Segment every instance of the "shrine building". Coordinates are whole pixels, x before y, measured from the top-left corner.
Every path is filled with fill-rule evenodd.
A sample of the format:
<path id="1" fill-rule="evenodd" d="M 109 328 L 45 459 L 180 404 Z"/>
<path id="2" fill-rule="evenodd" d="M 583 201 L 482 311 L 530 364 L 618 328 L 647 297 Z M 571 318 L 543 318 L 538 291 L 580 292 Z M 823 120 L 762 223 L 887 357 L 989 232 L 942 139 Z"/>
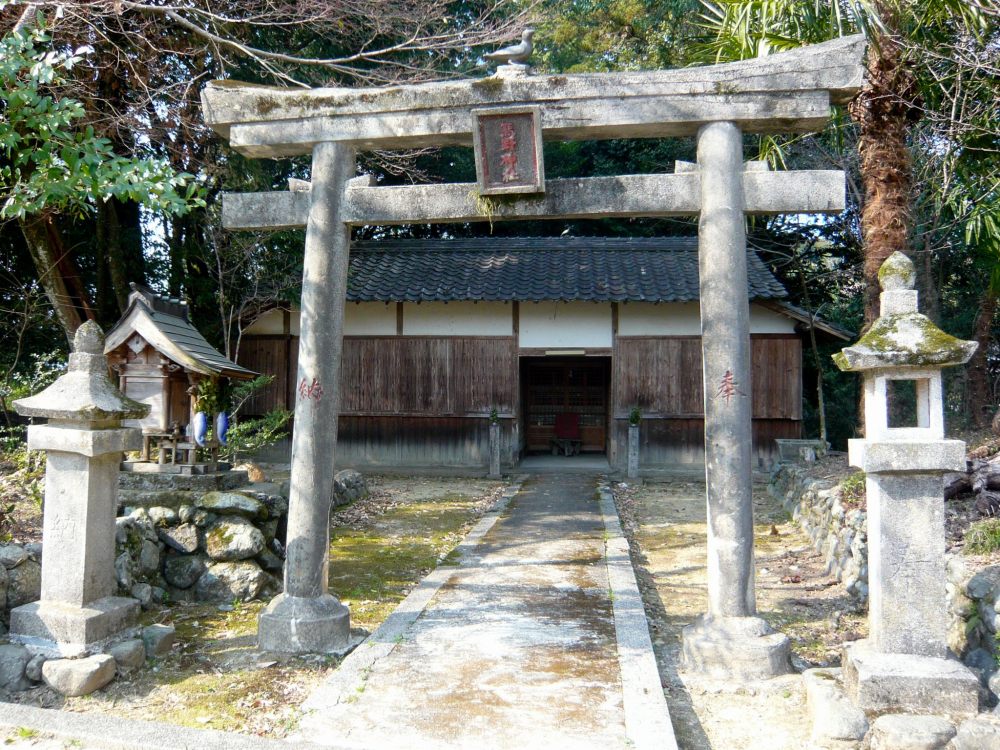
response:
<path id="1" fill-rule="evenodd" d="M 697 237 L 641 238 L 485 238 L 444 240 L 385 240 L 352 242 L 345 321 L 337 466 L 478 468 L 488 463 L 490 415 L 502 424 L 503 465 L 514 467 L 523 456 L 553 451 L 557 417 L 567 415 L 578 424 L 581 452 L 606 455 L 612 468 L 624 467 L 629 416 L 637 408 L 641 417 L 640 467 L 649 469 L 702 462 L 704 438 Z M 782 301 L 786 291 L 756 254 L 747 253 L 753 383 L 732 385 L 752 393 L 754 456 L 764 466 L 775 456 L 775 439 L 802 437 L 802 359 L 809 314 Z M 244 409 L 258 415 L 276 407 L 293 409 L 297 390 L 311 384 L 296 383 L 299 311 L 274 308 L 245 330 L 238 360 L 245 368 L 277 376 L 273 384 Z M 850 333 L 817 319 L 818 335 L 847 340 Z"/>

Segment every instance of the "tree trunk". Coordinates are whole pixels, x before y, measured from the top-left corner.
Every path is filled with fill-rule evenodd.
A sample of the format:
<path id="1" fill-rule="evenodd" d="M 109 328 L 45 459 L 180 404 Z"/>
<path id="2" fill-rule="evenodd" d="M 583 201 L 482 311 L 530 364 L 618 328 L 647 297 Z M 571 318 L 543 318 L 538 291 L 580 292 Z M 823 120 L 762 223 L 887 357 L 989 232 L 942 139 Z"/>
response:
<path id="1" fill-rule="evenodd" d="M 889 36 L 883 35 L 869 46 L 867 66 L 868 75 L 860 93 L 850 106 L 850 112 L 859 125 L 860 170 L 865 191 L 865 198 L 861 219 L 864 254 L 865 304 L 865 322 L 870 324 L 878 315 L 879 294 L 878 271 L 883 262 L 895 251 L 908 253 L 912 222 L 910 204 L 912 189 L 912 173 L 907 138 L 910 125 L 919 118 L 919 98 L 913 74 L 903 59 L 899 44 Z"/>
<path id="2" fill-rule="evenodd" d="M 41 284 L 70 343 L 77 328 L 86 320 L 93 320 L 95 316 L 88 296 L 68 251 L 64 246 L 60 235 L 49 214 L 44 213 L 19 219 L 19 225 L 24 236 Z"/>
<path id="3" fill-rule="evenodd" d="M 968 399 L 970 415 L 975 425 L 980 428 L 988 427 L 995 408 L 992 402 L 992 394 L 989 381 L 988 352 L 992 337 L 993 322 L 997 308 L 998 299 L 994 290 L 987 288 L 982 297 L 979 310 L 975 319 L 973 337 L 979 345 L 968 366 Z"/>

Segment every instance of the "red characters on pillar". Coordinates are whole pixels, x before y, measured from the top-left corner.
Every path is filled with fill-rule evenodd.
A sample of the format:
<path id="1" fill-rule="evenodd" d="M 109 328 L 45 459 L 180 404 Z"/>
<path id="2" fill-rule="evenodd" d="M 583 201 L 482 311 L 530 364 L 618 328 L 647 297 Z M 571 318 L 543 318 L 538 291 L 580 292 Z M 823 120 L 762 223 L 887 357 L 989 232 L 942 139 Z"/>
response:
<path id="1" fill-rule="evenodd" d="M 318 402 L 323 398 L 324 390 L 318 379 L 314 378 L 310 384 L 305 377 L 301 381 L 298 387 L 298 392 L 301 398 L 306 399 L 312 399 Z"/>

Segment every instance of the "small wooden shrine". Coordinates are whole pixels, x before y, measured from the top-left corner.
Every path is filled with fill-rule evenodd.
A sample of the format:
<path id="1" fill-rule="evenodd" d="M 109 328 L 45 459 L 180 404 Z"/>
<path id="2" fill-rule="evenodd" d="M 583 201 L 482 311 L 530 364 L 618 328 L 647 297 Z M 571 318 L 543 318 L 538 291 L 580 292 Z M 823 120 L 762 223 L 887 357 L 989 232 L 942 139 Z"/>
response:
<path id="1" fill-rule="evenodd" d="M 119 375 L 119 389 L 130 398 L 150 406 L 148 416 L 124 423 L 142 429 L 144 438 L 140 461 L 127 463 L 125 468 L 138 471 L 156 471 L 170 473 L 201 473 L 218 470 L 218 434 L 206 440 L 203 434 L 196 437 L 196 418 L 199 395 L 211 391 L 218 392 L 224 381 L 253 379 L 258 374 L 233 362 L 213 347 L 190 322 L 186 301 L 158 295 L 138 284 L 132 283 L 128 306 L 123 316 L 106 336 L 105 351 L 111 367 Z M 214 406 L 206 415 L 206 421 L 212 425 L 216 416 Z M 208 459 L 198 462 L 198 449 L 203 449 Z M 156 461 L 151 460 L 155 449 Z"/>

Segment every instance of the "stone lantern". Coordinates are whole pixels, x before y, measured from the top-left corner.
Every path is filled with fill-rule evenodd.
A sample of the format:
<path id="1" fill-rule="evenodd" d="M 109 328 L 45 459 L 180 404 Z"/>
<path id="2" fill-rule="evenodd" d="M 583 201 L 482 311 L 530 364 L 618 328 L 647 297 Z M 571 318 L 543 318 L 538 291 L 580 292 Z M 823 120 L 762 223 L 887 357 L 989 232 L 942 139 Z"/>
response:
<path id="1" fill-rule="evenodd" d="M 28 427 L 28 448 L 46 451 L 47 460 L 43 530 L 44 553 L 42 563 L 41 600 L 11 610 L 10 638 L 38 651 L 74 657 L 101 649 L 106 643 L 125 634 L 134 625 L 140 604 L 134 599 L 116 596 L 115 558 L 115 524 L 117 479 L 123 451 L 140 449 L 142 442 L 140 429 L 121 427 L 122 420 L 146 417 L 149 407 L 125 397 L 110 381 L 102 331 L 92 320 L 77 329 L 67 372 L 39 394 L 13 402 L 19 415 L 46 418 L 48 424 L 34 424 Z"/>
<path id="2" fill-rule="evenodd" d="M 944 438 L 942 368 L 967 363 L 978 345 L 947 335 L 917 310 L 914 265 L 905 255 L 896 251 L 879 270 L 881 314 L 861 340 L 833 356 L 840 370 L 864 374 L 865 439 L 849 440 L 849 463 L 866 473 L 869 558 L 869 638 L 847 648 L 844 669 L 845 686 L 851 699 L 866 712 L 908 711 L 959 714 L 977 711 L 978 682 L 971 672 L 948 656 L 946 641 L 945 545 L 943 473 L 966 470 L 965 443 Z M 915 410 L 901 418 L 903 393 L 915 400 Z"/>

